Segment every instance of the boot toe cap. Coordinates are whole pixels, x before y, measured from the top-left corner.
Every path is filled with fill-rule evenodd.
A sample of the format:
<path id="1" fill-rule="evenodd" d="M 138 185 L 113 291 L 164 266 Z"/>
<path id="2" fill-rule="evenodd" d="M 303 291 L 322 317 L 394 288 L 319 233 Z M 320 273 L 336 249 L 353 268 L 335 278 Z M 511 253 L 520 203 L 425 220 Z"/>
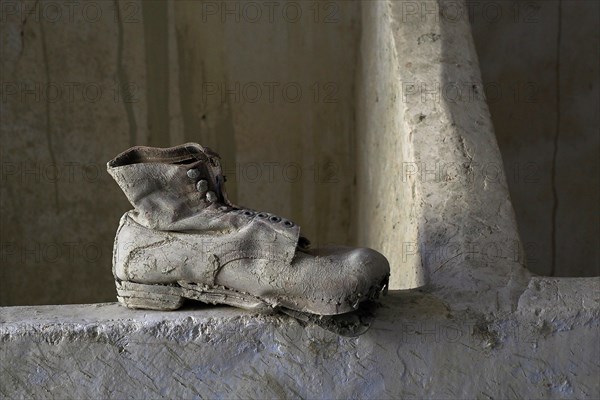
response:
<path id="1" fill-rule="evenodd" d="M 389 263 L 386 257 L 382 254 L 370 248 L 358 248 L 350 251 L 346 257 L 346 261 L 348 265 L 352 266 L 356 273 L 360 274 L 365 281 L 379 280 L 385 276 L 389 275 L 390 271 Z"/>
<path id="2" fill-rule="evenodd" d="M 357 248 L 338 247 L 317 250 L 313 253 L 316 257 L 312 261 L 313 265 L 317 268 L 316 279 L 311 279 L 316 300 L 312 306 L 316 308 L 312 312 L 323 314 L 337 314 L 351 311 L 357 308 L 360 302 L 377 297 L 380 292 L 386 289 L 390 271 L 388 260 L 380 252 L 367 248 Z"/>
<path id="3" fill-rule="evenodd" d="M 352 287 L 347 287 L 347 295 L 351 297 L 357 294 L 352 291 L 358 291 L 365 300 L 375 296 L 381 290 L 387 288 L 390 271 L 389 263 L 386 257 L 374 250 L 367 248 L 358 248 L 349 252 L 346 261 L 349 270 L 348 274 L 356 277 L 356 288 Z"/>

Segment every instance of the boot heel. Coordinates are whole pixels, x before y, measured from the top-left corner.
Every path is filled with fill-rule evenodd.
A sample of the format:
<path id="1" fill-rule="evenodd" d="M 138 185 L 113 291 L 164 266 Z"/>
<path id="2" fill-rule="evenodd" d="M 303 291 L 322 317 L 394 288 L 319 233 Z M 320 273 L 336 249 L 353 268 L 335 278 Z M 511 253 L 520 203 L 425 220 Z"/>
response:
<path id="1" fill-rule="evenodd" d="M 141 309 L 164 310 L 174 310 L 179 308 L 183 304 L 184 298 L 178 294 L 178 288 L 164 285 L 150 285 L 142 284 L 126 281 L 116 281 L 117 294 L 117 298 L 120 303 L 128 308 Z"/>

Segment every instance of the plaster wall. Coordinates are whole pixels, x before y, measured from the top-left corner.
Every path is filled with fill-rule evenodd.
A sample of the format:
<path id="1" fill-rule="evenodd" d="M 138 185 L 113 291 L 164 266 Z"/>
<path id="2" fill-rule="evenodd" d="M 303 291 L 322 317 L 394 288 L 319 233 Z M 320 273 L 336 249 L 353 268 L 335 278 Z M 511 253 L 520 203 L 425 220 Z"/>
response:
<path id="1" fill-rule="evenodd" d="M 132 145 L 170 146 L 193 140 L 217 150 L 223 158 L 229 193 L 238 204 L 283 215 L 297 222 L 315 245 L 333 243 L 347 244 L 353 240 L 354 160 L 354 77 L 359 35 L 359 3 L 342 1 L 329 3 L 295 2 L 260 3 L 197 1 L 136 1 L 84 1 L 72 7 L 68 2 L 3 1 L 2 7 L 1 237 L 1 305 L 84 303 L 113 300 L 115 295 L 111 271 L 112 244 L 120 215 L 131 207 L 105 170 L 105 162 Z"/>
<path id="2" fill-rule="evenodd" d="M 363 157 L 375 165 L 368 170 L 385 170 L 387 201 L 366 203 L 361 225 L 392 228 L 382 232 L 375 229 L 367 232 L 368 240 L 386 248 L 395 272 L 407 267 L 417 271 L 399 286 L 397 281 L 392 281 L 391 288 L 417 287 L 424 282 L 466 302 L 485 302 L 492 310 L 510 306 L 515 300 L 515 291 L 528 279 L 520 241 L 489 112 L 483 94 L 483 87 L 468 18 L 449 19 L 440 17 L 447 6 L 457 7 L 458 2 L 425 2 L 415 9 L 409 8 L 410 2 L 384 2 L 363 8 L 362 70 L 367 78 L 358 81 L 360 95 L 358 137 L 367 139 Z M 375 181 L 367 173 L 359 177 L 359 187 L 373 185 Z M 499 173 L 493 177 L 486 173 L 486 166 L 491 163 L 497 165 Z M 447 98 L 449 91 L 453 91 L 453 99 Z M 489 290 L 490 286 L 497 286 L 499 291 Z M 399 219 L 397 209 L 405 213 Z M 377 35 L 369 32 L 388 33 Z"/>
<path id="3" fill-rule="evenodd" d="M 407 187 L 387 188 L 385 208 L 398 197 L 406 203 L 393 217 L 408 216 L 396 234 L 387 238 L 374 230 L 360 231 L 359 240 L 389 249 L 392 262 L 401 254 L 393 244 L 406 239 L 416 241 L 419 271 L 411 277 L 427 282 L 424 288 L 392 293 L 381 302 L 371 329 L 359 338 L 347 338 L 283 315 L 258 315 L 232 308 L 197 305 L 174 312 L 137 311 L 110 304 L 0 308 L 0 352 L 3 360 L 0 391 L 5 397 L 175 397 L 238 397 L 499 398 L 597 398 L 600 394 L 598 379 L 599 278 L 555 278 L 531 277 L 525 266 L 506 179 L 501 175 L 494 178 L 478 169 L 484 163 L 502 161 L 484 97 L 459 94 L 452 102 L 434 90 L 423 91 L 423 85 L 438 82 L 443 87 L 468 82 L 477 93 L 484 93 L 468 19 L 449 22 L 435 17 L 439 12 L 416 15 L 404 8 L 409 2 L 371 2 L 362 10 L 363 32 L 361 52 L 373 47 L 382 49 L 368 54 L 385 65 L 373 63 L 365 56 L 356 72 L 358 79 L 357 135 L 361 138 L 359 163 L 372 158 L 374 170 L 399 176 L 397 159 L 422 166 L 428 159 L 446 163 L 451 167 L 434 174 L 415 174 Z M 388 213 L 377 211 L 378 203 L 370 200 L 371 190 L 359 190 L 359 227 L 371 215 L 370 224 L 389 227 Z M 396 128 L 393 146 L 383 152 L 371 132 Z M 382 190 L 386 182 L 363 173 L 357 175 L 357 187 Z M 438 7 L 465 6 L 452 0 L 412 3 Z M 402 264 L 393 264 L 393 273 L 402 272 Z M 382 105 L 377 93 L 387 97 Z"/>
<path id="4" fill-rule="evenodd" d="M 412 291 L 391 293 L 377 311 L 377 317 L 368 333 L 355 338 L 343 337 L 309 324 L 305 326 L 291 317 L 280 315 L 257 315 L 227 307 L 186 309 L 174 312 L 159 312 L 126 309 L 116 304 L 15 307 L 0 308 L 0 355 L 3 361 L 0 379 L 0 393 L 6 398 L 37 398 L 41 397 L 78 398 L 166 397 L 171 398 L 290 398 L 451 399 L 478 398 L 499 399 L 546 398 L 559 399 L 584 398 L 595 399 L 600 397 L 597 332 L 599 327 L 598 278 L 576 279 L 535 278 L 521 295 L 516 310 L 494 317 L 476 311 L 459 311 L 434 295 Z"/>
<path id="5" fill-rule="evenodd" d="M 357 197 L 357 229 L 358 241 L 378 250 L 387 256 L 394 272 L 391 277 L 390 286 L 395 289 L 406 289 L 420 286 L 426 283 L 419 246 L 418 231 L 421 209 L 416 174 L 407 173 L 414 166 L 409 162 L 414 160 L 413 147 L 410 134 L 411 125 L 405 119 L 419 117 L 406 114 L 402 94 L 402 82 L 399 76 L 401 68 L 391 24 L 391 11 L 387 2 L 375 2 L 362 8 L 362 34 L 360 48 L 360 60 L 357 75 L 357 192 L 363 195 Z"/>
<path id="6" fill-rule="evenodd" d="M 489 115 L 481 97 L 467 97 L 457 109 L 437 90 L 438 101 L 431 101 L 431 84 L 453 84 L 450 63 L 431 65 L 458 56 L 464 69 L 478 63 L 470 39 L 448 41 L 444 30 L 456 26 L 468 31 L 463 18 L 455 25 L 431 17 L 439 2 L 278 2 L 275 10 L 244 8 L 243 2 L 83 2 L 72 11 L 63 3 L 7 1 L 2 4 L 1 198 L 0 304 L 61 304 L 114 300 L 114 285 L 109 268 L 114 231 L 120 215 L 130 207 L 104 170 L 106 161 L 132 144 L 168 146 L 192 140 L 216 148 L 224 158 L 229 190 L 239 203 L 288 216 L 299 223 L 315 245 L 337 242 L 375 247 L 391 258 L 394 288 L 420 287 L 431 273 L 459 263 L 496 266 L 507 258 L 516 266 L 527 260 L 535 273 L 597 275 L 597 162 L 592 161 L 598 146 L 590 130 L 598 126 L 597 114 L 589 111 L 597 100 L 593 41 L 578 40 L 593 23 L 578 24 L 572 18 L 595 2 L 570 2 L 562 11 L 561 122 L 572 134 L 559 134 L 558 146 L 549 145 L 548 127 L 556 126 L 542 121 L 551 113 L 552 95 L 542 95 L 535 107 L 502 99 L 490 102 L 508 175 L 481 167 L 499 161 L 498 152 L 474 154 L 466 129 L 475 141 L 481 129 L 487 142 L 494 141 Z M 536 81 L 546 92 L 552 90 L 552 47 L 549 41 L 556 2 L 541 2 L 538 25 L 510 24 L 505 18 L 498 25 L 472 19 L 478 51 L 483 65 L 483 81 L 477 74 L 461 76 L 484 90 L 487 77 L 509 85 L 525 71 L 545 70 Z M 505 186 L 507 181 L 517 205 L 520 233 L 526 238 L 522 245 L 511 222 L 500 228 L 476 226 L 480 214 L 436 231 L 428 230 L 430 218 L 451 218 L 426 212 L 424 200 L 435 193 L 458 193 L 464 208 L 490 199 L 470 195 L 489 184 Z M 538 184 L 512 179 L 511 159 L 524 166 L 520 148 L 526 149 L 544 176 Z M 457 165 L 475 155 L 479 168 L 465 174 L 432 162 L 443 158 Z M 557 149 L 555 183 L 558 202 L 550 202 L 549 149 Z M 439 137 L 455 141 L 442 152 L 428 139 L 414 146 L 418 139 Z M 504 54 L 518 48 L 523 56 L 507 60 Z M 556 204 L 556 223 L 549 223 L 550 204 Z M 475 119 L 453 127 L 457 115 Z M 583 167 L 573 168 L 572 157 L 583 157 Z M 587 63 L 568 62 L 576 51 Z M 512 221 L 510 205 L 497 208 Z M 467 156 L 451 155 L 460 150 L 462 136 Z M 495 179 L 465 181 L 476 174 Z M 480 241 L 481 229 L 493 230 Z M 474 242 L 486 248 L 473 251 Z"/>
<path id="7" fill-rule="evenodd" d="M 508 182 L 530 271 L 543 275 L 566 276 L 600 276 L 600 211 L 599 119 L 600 87 L 597 80 L 600 75 L 600 4 L 596 1 L 484 1 L 471 2 L 471 21 L 489 106 L 504 162 Z"/>

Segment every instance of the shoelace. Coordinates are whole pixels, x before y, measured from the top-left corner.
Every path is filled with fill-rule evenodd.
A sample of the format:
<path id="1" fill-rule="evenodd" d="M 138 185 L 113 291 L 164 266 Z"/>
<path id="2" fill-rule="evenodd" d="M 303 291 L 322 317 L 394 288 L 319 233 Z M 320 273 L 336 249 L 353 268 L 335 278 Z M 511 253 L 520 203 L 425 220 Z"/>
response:
<path id="1" fill-rule="evenodd" d="M 242 214 L 248 217 L 268 218 L 271 223 L 278 223 L 282 222 L 284 226 L 290 228 L 294 226 L 294 222 L 266 212 L 257 212 L 254 210 L 244 208 L 232 207 L 226 205 L 219 207 L 219 211 L 228 212 L 232 210 L 237 211 L 239 210 Z M 192 168 L 187 171 L 187 177 L 196 181 L 196 190 L 204 196 L 208 202 L 213 203 L 218 202 L 219 198 L 217 194 L 213 191 L 208 190 L 209 186 L 207 179 L 201 179 L 201 172 L 196 168 Z M 302 237 L 304 243 L 310 243 L 307 238 Z M 218 183 L 225 180 L 223 178 L 219 179 L 217 178 Z M 219 173 L 216 177 L 223 177 Z"/>

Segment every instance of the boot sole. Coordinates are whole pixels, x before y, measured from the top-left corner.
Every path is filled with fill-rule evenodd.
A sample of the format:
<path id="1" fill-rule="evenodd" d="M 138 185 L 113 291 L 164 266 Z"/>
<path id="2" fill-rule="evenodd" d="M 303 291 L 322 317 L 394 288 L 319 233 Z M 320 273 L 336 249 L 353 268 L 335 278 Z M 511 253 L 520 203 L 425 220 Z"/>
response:
<path id="1" fill-rule="evenodd" d="M 224 304 L 257 312 L 265 313 L 274 311 L 274 307 L 254 296 L 220 287 L 211 287 L 190 282 L 178 282 L 178 284 L 164 285 L 158 284 L 152 285 L 116 280 L 117 298 L 120 303 L 129 308 L 159 310 L 176 310 L 182 306 L 186 298 L 210 304 Z"/>
<path id="2" fill-rule="evenodd" d="M 253 296 L 219 287 L 212 288 L 187 282 L 181 282 L 169 285 L 152 285 L 116 280 L 119 303 L 129 308 L 140 309 L 162 310 L 161 311 L 178 309 L 184 302 L 185 298 L 195 299 L 205 303 L 218 304 L 225 304 L 262 313 L 272 313 L 277 309 L 303 323 L 313 324 L 339 335 L 349 337 L 356 337 L 362 335 L 370 328 L 374 315 L 374 303 L 368 301 L 366 309 L 335 315 L 329 315 L 323 316 L 294 310 L 283 307 L 275 307 Z M 385 292 L 386 287 L 380 287 L 377 292 Z M 372 297 L 379 297 L 374 292 Z"/>
<path id="3" fill-rule="evenodd" d="M 213 287 L 192 282 L 179 281 L 175 284 L 142 284 L 129 281 L 116 280 L 117 298 L 120 303 L 129 308 L 159 310 L 163 311 L 179 309 L 187 298 L 210 304 L 223 304 L 261 313 L 271 313 L 279 309 L 291 315 L 289 312 L 310 315 L 316 315 L 311 313 L 288 309 L 279 305 L 272 305 L 261 299 L 252 295 L 232 290 L 222 286 Z M 357 309 L 360 302 L 377 299 L 382 294 L 387 294 L 388 276 L 380 284 L 374 285 L 366 295 L 356 299 L 352 308 Z"/>

